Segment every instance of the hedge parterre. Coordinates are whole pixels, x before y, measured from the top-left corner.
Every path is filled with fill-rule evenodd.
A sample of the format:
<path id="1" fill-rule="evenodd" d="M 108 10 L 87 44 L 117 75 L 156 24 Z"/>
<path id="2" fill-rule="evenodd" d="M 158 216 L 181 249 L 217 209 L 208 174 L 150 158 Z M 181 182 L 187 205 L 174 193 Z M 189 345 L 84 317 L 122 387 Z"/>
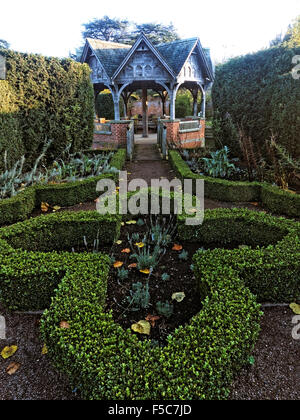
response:
<path id="1" fill-rule="evenodd" d="M 75 214 L 61 213 L 26 221 L 0 230 L 0 248 L 1 262 L 0 279 L 1 299 L 13 309 L 44 307 L 52 299 L 50 307 L 44 314 L 42 320 L 42 332 L 49 354 L 58 368 L 68 374 L 73 385 L 80 389 L 82 397 L 88 399 L 223 399 L 228 396 L 230 384 L 241 366 L 248 362 L 259 332 L 260 308 L 252 291 L 262 300 L 267 299 L 281 301 L 292 297 L 299 298 L 299 223 L 251 211 L 219 209 L 206 212 L 204 224 L 195 231 L 184 225 L 180 216 L 178 222 L 179 238 L 221 247 L 213 250 L 199 250 L 194 257 L 194 268 L 197 284 L 201 292 L 203 308 L 188 324 L 179 328 L 169 338 L 165 347 L 154 346 L 149 340 L 140 341 L 132 332 L 123 330 L 105 310 L 106 289 L 110 260 L 106 255 L 73 254 L 60 251 L 71 241 L 70 247 L 87 230 L 90 238 L 105 225 L 105 217 L 93 212 Z M 101 237 L 103 241 L 108 238 L 112 241 L 118 237 L 120 219 L 115 215 L 112 221 L 110 215 L 108 224 L 110 231 L 103 232 Z M 222 249 L 223 244 L 236 244 L 236 237 L 244 245 L 252 246 L 234 250 Z M 71 328 L 60 328 L 61 321 L 66 321 Z M 261 230 L 267 231 L 266 239 L 262 241 Z"/>

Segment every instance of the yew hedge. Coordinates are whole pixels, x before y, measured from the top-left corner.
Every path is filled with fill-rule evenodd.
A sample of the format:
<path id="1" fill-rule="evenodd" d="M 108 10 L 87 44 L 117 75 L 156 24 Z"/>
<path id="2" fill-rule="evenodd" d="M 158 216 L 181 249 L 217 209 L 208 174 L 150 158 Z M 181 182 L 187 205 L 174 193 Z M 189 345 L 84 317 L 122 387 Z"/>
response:
<path id="1" fill-rule="evenodd" d="M 300 195 L 284 191 L 279 188 L 266 183 L 230 181 L 226 180 L 203 176 L 193 173 L 186 162 L 182 158 L 179 152 L 174 150 L 169 150 L 169 160 L 179 179 L 190 179 L 195 180 L 200 179 L 204 179 L 204 189 L 205 197 L 221 201 L 236 202 L 260 202 L 270 211 L 275 214 L 285 215 L 300 218 Z"/>

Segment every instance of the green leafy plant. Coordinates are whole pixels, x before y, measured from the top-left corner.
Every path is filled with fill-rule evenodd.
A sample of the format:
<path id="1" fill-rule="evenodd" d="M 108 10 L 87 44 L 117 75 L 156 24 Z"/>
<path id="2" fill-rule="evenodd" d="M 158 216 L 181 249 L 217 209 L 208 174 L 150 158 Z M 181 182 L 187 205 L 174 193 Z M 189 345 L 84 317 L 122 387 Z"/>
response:
<path id="1" fill-rule="evenodd" d="M 139 282 L 135 283 L 133 283 L 132 288 L 129 293 L 130 293 L 126 300 L 131 310 L 136 311 L 148 308 L 150 301 L 149 285 L 147 281 L 145 285 L 143 283 Z"/>
<path id="2" fill-rule="evenodd" d="M 215 178 L 227 178 L 231 176 L 235 172 L 236 168 L 234 164 L 230 161 L 229 156 L 229 150 L 227 146 L 224 146 L 222 150 L 218 150 L 215 152 L 211 152 L 211 158 L 202 158 L 204 165 L 204 170 L 206 174 Z"/>
<path id="3" fill-rule="evenodd" d="M 122 267 L 123 268 L 118 269 L 118 273 L 117 274 L 118 278 L 120 281 L 124 281 L 124 280 L 128 279 L 129 273 L 129 271 Z"/>
<path id="4" fill-rule="evenodd" d="M 189 253 L 188 255 L 188 252 L 186 250 L 182 250 L 182 251 L 178 256 L 179 259 L 183 261 L 187 261 Z"/>
<path id="5" fill-rule="evenodd" d="M 156 309 L 160 316 L 161 315 L 167 317 L 165 318 L 170 318 L 173 314 L 174 310 L 174 306 L 167 301 L 165 302 L 158 301 L 156 304 Z"/>

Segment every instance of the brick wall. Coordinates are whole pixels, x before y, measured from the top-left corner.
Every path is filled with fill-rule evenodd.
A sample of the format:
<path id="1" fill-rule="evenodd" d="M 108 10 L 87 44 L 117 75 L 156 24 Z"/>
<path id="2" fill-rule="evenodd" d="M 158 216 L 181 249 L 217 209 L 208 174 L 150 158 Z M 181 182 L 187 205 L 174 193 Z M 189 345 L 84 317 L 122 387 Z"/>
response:
<path id="1" fill-rule="evenodd" d="M 177 148 L 196 148 L 205 146 L 205 120 L 201 118 L 200 123 L 200 128 L 192 131 L 182 132 L 179 131 L 180 125 L 180 120 L 170 121 L 164 120 L 164 123 L 167 128 L 167 142 L 175 144 Z"/>
<path id="2" fill-rule="evenodd" d="M 120 122 L 111 122 L 111 133 L 106 133 L 102 132 L 102 133 L 96 131 L 94 134 L 93 149 L 110 148 L 126 147 L 127 139 L 127 127 L 129 122 L 125 121 Z"/>

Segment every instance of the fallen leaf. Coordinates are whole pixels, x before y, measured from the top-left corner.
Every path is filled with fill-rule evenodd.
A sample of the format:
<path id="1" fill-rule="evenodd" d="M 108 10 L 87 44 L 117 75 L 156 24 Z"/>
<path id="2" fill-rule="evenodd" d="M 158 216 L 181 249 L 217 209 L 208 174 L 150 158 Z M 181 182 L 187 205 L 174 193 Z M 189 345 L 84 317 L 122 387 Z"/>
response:
<path id="1" fill-rule="evenodd" d="M 122 240 L 120 240 L 116 241 L 117 246 L 118 245 L 121 245 L 122 244 Z"/>
<path id="2" fill-rule="evenodd" d="M 3 359 L 7 359 L 14 355 L 18 349 L 19 348 L 15 345 L 13 345 L 9 347 L 8 346 L 4 347 L 4 348 L 1 353 L 1 355 Z"/>
<path id="3" fill-rule="evenodd" d="M 126 222 L 127 225 L 135 224 L 138 223 L 134 220 L 131 220 Z"/>
<path id="4" fill-rule="evenodd" d="M 42 212 L 46 212 L 48 211 L 50 206 L 49 205 L 48 203 L 44 202 L 42 202 L 41 205 L 41 210 Z"/>
<path id="5" fill-rule="evenodd" d="M 123 262 L 119 261 L 117 261 L 113 264 L 114 268 L 118 268 L 122 266 L 123 264 Z"/>
<path id="6" fill-rule="evenodd" d="M 56 206 L 53 207 L 53 211 L 57 211 L 61 209 L 61 207 L 56 205 Z"/>
<path id="7" fill-rule="evenodd" d="M 300 305 L 299 305 L 295 303 L 291 303 L 289 306 L 296 315 L 300 315 Z"/>
<path id="8" fill-rule="evenodd" d="M 144 320 L 142 320 L 137 323 L 132 325 L 131 328 L 134 332 L 136 332 L 140 334 L 150 335 L 151 326 L 149 322 Z"/>
<path id="9" fill-rule="evenodd" d="M 197 213 L 197 209 L 196 208 L 192 208 L 186 211 L 191 214 Z"/>
<path id="10" fill-rule="evenodd" d="M 123 249 L 121 252 L 123 253 L 127 253 L 128 254 L 132 251 L 128 248 Z"/>
<path id="11" fill-rule="evenodd" d="M 139 271 L 142 273 L 145 274 L 150 274 L 150 270 L 148 269 L 144 269 Z"/>
<path id="12" fill-rule="evenodd" d="M 125 226 L 125 223 L 123 222 L 121 222 L 121 226 Z"/>
<path id="13" fill-rule="evenodd" d="M 185 296 L 186 296 L 184 292 L 175 292 L 177 293 L 173 293 L 172 296 L 172 300 L 177 300 L 175 301 L 180 302 L 184 300 Z"/>
<path id="14" fill-rule="evenodd" d="M 180 251 L 184 248 L 182 246 L 178 244 L 174 244 L 173 248 L 172 249 L 172 250 L 176 251 Z"/>
<path id="15" fill-rule="evenodd" d="M 133 263 L 129 265 L 128 268 L 136 268 L 137 267 L 137 263 Z"/>
<path id="16" fill-rule="evenodd" d="M 16 373 L 19 369 L 21 366 L 21 364 L 16 362 L 11 362 L 13 363 L 10 363 L 6 369 L 6 371 L 8 375 L 12 375 Z"/>
<path id="17" fill-rule="evenodd" d="M 100 199 L 98 198 L 93 201 L 97 203 L 100 202 Z"/>
<path id="18" fill-rule="evenodd" d="M 250 202 L 251 205 L 255 206 L 259 206 L 259 203 L 257 202 Z"/>
<path id="19" fill-rule="evenodd" d="M 160 316 L 155 316 L 150 314 L 149 313 L 145 319 L 147 321 L 151 323 L 152 328 L 156 327 L 155 326 L 155 322 L 160 319 Z"/>
<path id="20" fill-rule="evenodd" d="M 44 355 L 46 355 L 48 353 L 48 349 L 46 345 L 47 344 L 44 344 L 42 350 L 41 354 Z"/>
<path id="21" fill-rule="evenodd" d="M 135 243 L 136 246 L 140 248 L 142 248 L 146 245 L 142 242 L 137 242 L 139 243 Z"/>
<path id="22" fill-rule="evenodd" d="M 69 329 L 70 327 L 69 323 L 66 321 L 61 321 L 60 324 L 60 328 L 63 329 Z"/>

